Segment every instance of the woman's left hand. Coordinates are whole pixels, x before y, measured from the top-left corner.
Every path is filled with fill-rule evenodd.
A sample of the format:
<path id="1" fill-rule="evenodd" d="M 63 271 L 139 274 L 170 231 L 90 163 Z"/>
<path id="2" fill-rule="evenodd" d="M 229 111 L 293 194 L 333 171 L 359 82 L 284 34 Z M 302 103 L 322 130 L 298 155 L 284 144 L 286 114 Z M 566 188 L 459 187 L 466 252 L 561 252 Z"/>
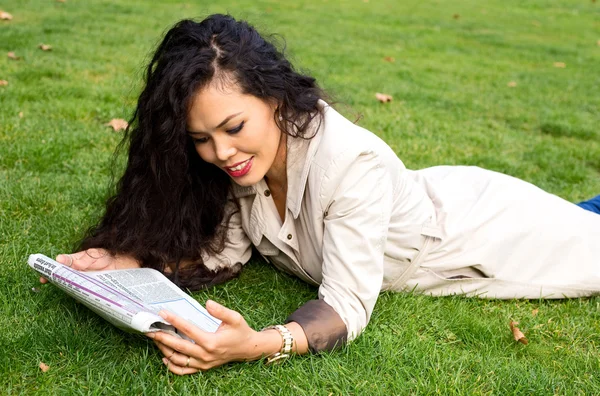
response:
<path id="1" fill-rule="evenodd" d="M 206 332 L 175 314 L 165 311 L 161 311 L 161 316 L 184 334 L 196 343 L 191 342 L 163 332 L 147 333 L 148 337 L 152 338 L 165 357 L 163 361 L 171 372 L 179 375 L 190 374 L 216 367 L 232 361 L 253 360 L 261 355 L 255 356 L 253 352 L 257 345 L 251 341 L 258 332 L 249 327 L 242 315 L 210 300 L 206 304 L 206 308 L 209 313 L 222 321 L 216 333 Z"/>

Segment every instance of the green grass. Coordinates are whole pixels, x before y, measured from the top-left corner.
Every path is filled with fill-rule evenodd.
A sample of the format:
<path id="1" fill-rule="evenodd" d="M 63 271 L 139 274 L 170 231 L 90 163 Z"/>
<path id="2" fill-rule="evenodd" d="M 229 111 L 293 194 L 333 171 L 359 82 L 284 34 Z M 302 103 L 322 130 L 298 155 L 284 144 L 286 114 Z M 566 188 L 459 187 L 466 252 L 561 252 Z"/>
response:
<path id="1" fill-rule="evenodd" d="M 489 301 L 459 298 L 433 298 L 403 294 L 382 293 L 367 331 L 350 346 L 333 354 L 299 357 L 272 368 L 259 363 L 233 364 L 199 375 L 180 377 L 167 373 L 157 349 L 143 337 L 122 333 L 53 287 L 38 288 L 37 276 L 25 266 L 28 254 L 38 252 L 52 255 L 69 250 L 85 229 L 100 215 L 110 173 L 110 156 L 121 136 L 103 125 L 112 118 L 127 118 L 133 109 L 144 63 L 163 32 L 178 19 L 228 11 L 237 17 L 248 19 L 264 32 L 284 35 L 289 55 L 300 68 L 313 74 L 336 98 L 342 112 L 383 137 L 411 169 L 441 164 L 473 164 L 519 177 L 574 202 L 600 193 L 600 3 L 587 0 L 422 2 L 415 0 L 238 1 L 200 2 L 102 1 L 4 0 L 0 8 L 14 15 L 12 22 L 0 21 L 0 79 L 10 83 L 0 89 L 0 394 L 160 394 L 165 393 L 234 394 L 600 394 L 600 298 L 560 301 Z M 209 297 L 243 313 L 254 328 L 283 321 L 289 312 L 316 295 L 316 290 L 253 259 L 239 280 L 193 296 L 204 302 Z M 509 319 L 517 320 L 531 342 L 526 346 L 513 342 L 508 326 Z M 374 99 L 374 92 L 391 93 L 395 101 L 382 105 Z M 4 55 L 11 50 L 23 59 L 14 62 Z M 46 53 L 36 47 L 43 42 L 54 47 Z M 51 367 L 45 374 L 37 367 L 41 360 Z M 565 62 L 566 68 L 553 67 L 554 62 Z M 393 64 L 382 59 L 387 56 L 395 57 Z"/>

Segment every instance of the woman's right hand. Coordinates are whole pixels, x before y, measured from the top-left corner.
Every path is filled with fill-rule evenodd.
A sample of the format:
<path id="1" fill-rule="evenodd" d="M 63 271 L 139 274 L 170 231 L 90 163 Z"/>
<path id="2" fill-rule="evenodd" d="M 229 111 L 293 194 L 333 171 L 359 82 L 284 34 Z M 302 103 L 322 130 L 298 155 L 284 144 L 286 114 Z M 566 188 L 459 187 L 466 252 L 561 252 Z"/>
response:
<path id="1" fill-rule="evenodd" d="M 104 249 L 96 248 L 92 248 L 85 250 L 70 254 L 61 254 L 56 257 L 56 261 L 60 263 L 68 266 L 76 270 L 83 271 L 91 271 L 110 270 L 130 268 L 136 268 L 140 267 L 139 263 L 133 258 L 126 256 L 114 256 Z M 46 283 L 49 281 L 43 277 L 39 279 L 41 283 Z"/>

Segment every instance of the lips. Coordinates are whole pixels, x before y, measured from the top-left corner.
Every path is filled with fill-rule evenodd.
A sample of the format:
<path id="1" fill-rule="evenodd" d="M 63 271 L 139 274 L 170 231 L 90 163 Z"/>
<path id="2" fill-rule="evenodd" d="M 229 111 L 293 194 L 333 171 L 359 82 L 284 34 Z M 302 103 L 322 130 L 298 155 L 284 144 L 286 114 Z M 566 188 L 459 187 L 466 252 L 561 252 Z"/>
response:
<path id="1" fill-rule="evenodd" d="M 240 177 L 246 175 L 250 170 L 252 166 L 254 157 L 251 157 L 251 158 L 245 161 L 238 163 L 233 166 L 229 167 L 224 167 L 225 170 L 230 176 L 235 177 Z"/>

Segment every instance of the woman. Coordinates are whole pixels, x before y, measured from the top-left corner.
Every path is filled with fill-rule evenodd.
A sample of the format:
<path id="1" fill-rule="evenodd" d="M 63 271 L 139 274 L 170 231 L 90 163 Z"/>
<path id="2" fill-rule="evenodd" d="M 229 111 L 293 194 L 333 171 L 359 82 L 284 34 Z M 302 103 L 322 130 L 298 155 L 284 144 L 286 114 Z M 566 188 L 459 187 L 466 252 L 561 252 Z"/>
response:
<path id="1" fill-rule="evenodd" d="M 232 279 L 250 258 L 252 245 L 273 265 L 319 287 L 319 300 L 310 301 L 289 316 L 285 324 L 257 332 L 249 327 L 240 314 L 208 300 L 207 311 L 224 322 L 215 334 L 207 334 L 168 312 L 163 316 L 195 343 L 159 332 L 150 334 L 164 355 L 163 361 L 175 374 L 189 374 L 229 362 L 267 358 L 268 362 L 283 360 L 291 354 L 333 349 L 355 338 L 367 324 L 380 290 L 416 290 L 433 295 L 461 294 L 493 298 L 553 298 L 586 296 L 600 292 L 600 243 L 600 217 L 515 178 L 474 167 L 436 167 L 418 171 L 407 170 L 393 151 L 379 138 L 342 117 L 322 100 L 324 96 L 313 78 L 297 73 L 283 55 L 247 24 L 222 15 L 214 15 L 201 22 L 181 21 L 167 33 L 150 63 L 129 134 L 129 160 L 115 196 L 108 201 L 105 216 L 82 243 L 79 253 L 58 256 L 57 260 L 78 269 L 109 269 L 147 266 L 166 272 L 180 285 L 194 290 Z"/>

